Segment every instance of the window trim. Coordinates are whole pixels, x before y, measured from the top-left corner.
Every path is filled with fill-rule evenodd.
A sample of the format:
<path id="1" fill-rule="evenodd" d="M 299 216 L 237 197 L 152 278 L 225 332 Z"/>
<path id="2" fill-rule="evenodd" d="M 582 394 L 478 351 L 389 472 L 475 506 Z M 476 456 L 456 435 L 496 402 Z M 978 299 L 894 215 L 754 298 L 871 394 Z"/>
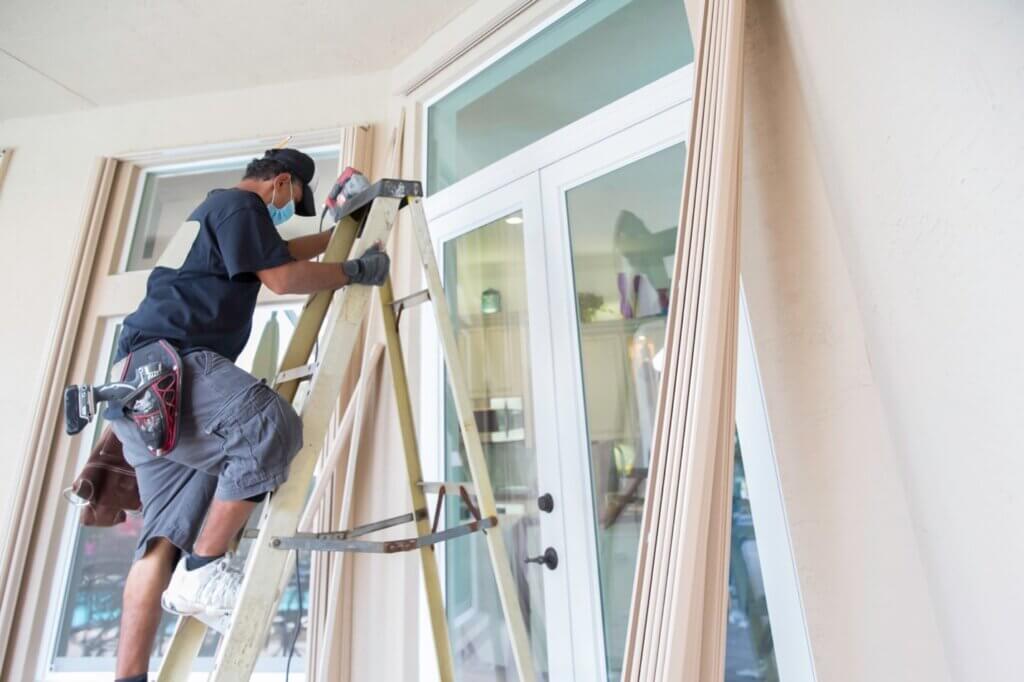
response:
<path id="1" fill-rule="evenodd" d="M 46 619 L 43 631 L 46 645 L 41 651 L 40 670 L 58 671 L 57 666 L 51 667 L 51 663 L 57 662 L 57 632 L 64 617 L 66 597 L 74 555 L 74 545 L 78 540 L 79 526 L 77 522 L 78 508 L 68 504 L 60 534 L 60 543 L 55 560 L 57 568 L 54 573 L 51 595 L 61 595 L 57 608 L 47 608 Z M 98 421 L 94 419 L 82 433 L 78 444 L 75 465 L 76 471 L 82 467 L 89 456 L 91 445 L 95 439 Z M 110 348 L 113 343 L 115 330 L 124 316 L 105 318 L 103 332 L 98 349 Z M 108 362 L 98 363 L 91 380 L 96 383 L 103 383 L 109 370 Z"/>

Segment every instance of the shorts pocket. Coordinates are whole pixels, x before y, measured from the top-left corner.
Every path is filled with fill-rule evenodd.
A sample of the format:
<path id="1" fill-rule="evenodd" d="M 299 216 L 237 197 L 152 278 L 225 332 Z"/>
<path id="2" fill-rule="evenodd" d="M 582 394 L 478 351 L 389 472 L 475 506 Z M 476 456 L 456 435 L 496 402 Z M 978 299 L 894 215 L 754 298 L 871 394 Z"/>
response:
<path id="1" fill-rule="evenodd" d="M 203 350 L 195 353 L 202 368 L 202 375 L 209 376 L 229 366 L 236 366 L 230 360 L 213 351 L 207 350 Z"/>
<path id="2" fill-rule="evenodd" d="M 233 426 L 239 426 L 248 422 L 262 413 L 265 409 L 277 396 L 273 389 L 261 382 L 251 384 L 226 400 L 224 405 L 210 418 L 202 429 L 208 434 L 224 430 Z"/>

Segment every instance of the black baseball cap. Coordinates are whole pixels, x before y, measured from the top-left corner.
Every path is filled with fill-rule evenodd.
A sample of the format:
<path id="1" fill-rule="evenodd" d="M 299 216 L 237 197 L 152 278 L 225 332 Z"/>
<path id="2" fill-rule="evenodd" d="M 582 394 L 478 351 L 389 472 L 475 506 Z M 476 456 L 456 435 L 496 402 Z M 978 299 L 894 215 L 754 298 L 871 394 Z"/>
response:
<path id="1" fill-rule="evenodd" d="M 315 200 L 310 185 L 315 173 L 315 164 L 313 159 L 303 152 L 289 148 L 271 149 L 265 152 L 264 158 L 271 159 L 280 163 L 302 184 L 302 200 L 296 204 L 296 214 L 300 216 L 316 216 Z"/>

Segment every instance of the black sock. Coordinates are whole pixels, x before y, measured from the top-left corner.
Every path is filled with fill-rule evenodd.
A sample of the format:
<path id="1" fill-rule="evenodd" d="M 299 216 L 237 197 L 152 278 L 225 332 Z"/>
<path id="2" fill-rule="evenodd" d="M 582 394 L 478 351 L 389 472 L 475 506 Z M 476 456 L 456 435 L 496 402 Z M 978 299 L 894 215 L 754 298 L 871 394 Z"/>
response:
<path id="1" fill-rule="evenodd" d="M 186 556 L 186 570 L 190 571 L 195 570 L 204 566 L 223 557 L 223 554 L 209 557 L 200 555 L 193 553 L 191 553 Z M 141 682 L 145 682 L 144 678 Z M 132 682 L 136 682 L 133 679 Z"/>
<path id="2" fill-rule="evenodd" d="M 122 678 L 117 678 L 114 682 L 148 682 L 148 675 L 145 673 L 134 675 L 134 676 Z"/>

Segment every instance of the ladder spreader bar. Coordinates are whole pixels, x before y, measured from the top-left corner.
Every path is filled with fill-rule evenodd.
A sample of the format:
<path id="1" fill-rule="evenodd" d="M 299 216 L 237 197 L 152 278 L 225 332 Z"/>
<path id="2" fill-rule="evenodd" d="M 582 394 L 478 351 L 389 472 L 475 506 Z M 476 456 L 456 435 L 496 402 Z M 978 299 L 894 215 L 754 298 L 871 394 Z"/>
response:
<path id="1" fill-rule="evenodd" d="M 451 481 L 429 482 L 424 481 L 419 483 L 419 487 L 426 493 L 433 494 L 437 494 L 443 489 L 445 495 L 460 496 L 460 488 L 464 488 L 470 495 L 476 495 L 476 491 L 474 486 L 471 482 Z"/>
<path id="2" fill-rule="evenodd" d="M 387 541 L 375 541 L 319 538 L 300 535 L 289 537 L 274 538 L 272 542 L 274 547 L 284 550 L 293 549 L 315 551 L 373 553 L 389 554 L 410 551 L 494 527 L 498 524 L 497 517 L 492 516 L 479 520 L 465 523 L 440 531 L 417 537 Z"/>
<path id="3" fill-rule="evenodd" d="M 427 516 L 426 510 L 421 509 L 416 512 L 411 512 L 375 522 L 358 526 L 348 530 L 307 533 L 297 533 L 288 539 L 343 540 L 361 536 L 380 530 L 415 521 Z M 277 548 L 276 540 L 286 538 L 274 538 L 270 544 Z"/>

